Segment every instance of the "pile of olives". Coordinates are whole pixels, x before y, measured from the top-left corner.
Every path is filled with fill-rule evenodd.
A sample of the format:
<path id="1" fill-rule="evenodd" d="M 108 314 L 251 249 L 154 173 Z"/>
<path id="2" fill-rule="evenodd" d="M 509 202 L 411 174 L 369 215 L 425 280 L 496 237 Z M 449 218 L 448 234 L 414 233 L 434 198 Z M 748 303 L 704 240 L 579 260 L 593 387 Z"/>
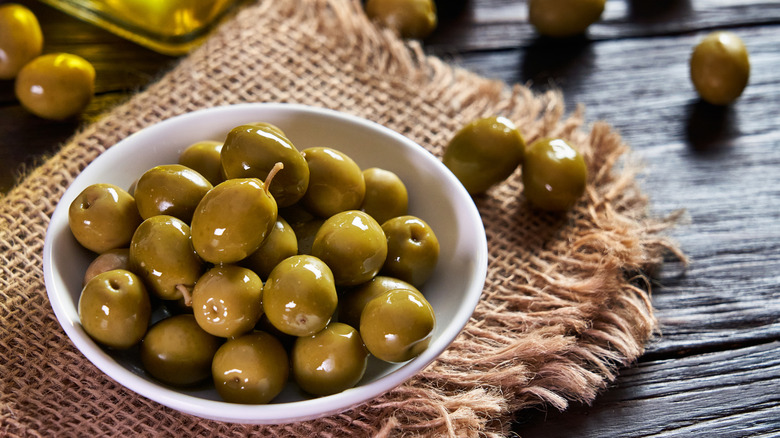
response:
<path id="1" fill-rule="evenodd" d="M 187 386 L 213 382 L 221 397 L 227 402 L 260 404 L 273 401 L 290 379 L 309 395 L 320 396 L 340 392 L 357 384 L 364 374 L 370 354 L 386 362 L 401 363 L 418 356 L 430 343 L 436 321 L 433 309 L 421 291 L 437 265 L 440 247 L 433 229 L 421 218 L 408 214 L 408 188 L 394 172 L 378 168 L 361 169 L 349 156 L 331 147 L 312 147 L 299 151 L 280 128 L 265 122 L 238 125 L 227 133 L 224 142 L 203 141 L 187 146 L 175 164 L 161 164 L 145 171 L 127 190 L 104 182 L 86 187 L 69 206 L 69 227 L 77 242 L 97 255 L 87 270 L 77 309 L 85 332 L 105 348 L 122 350 L 137 348 L 143 368 L 152 377 L 168 385 Z"/>

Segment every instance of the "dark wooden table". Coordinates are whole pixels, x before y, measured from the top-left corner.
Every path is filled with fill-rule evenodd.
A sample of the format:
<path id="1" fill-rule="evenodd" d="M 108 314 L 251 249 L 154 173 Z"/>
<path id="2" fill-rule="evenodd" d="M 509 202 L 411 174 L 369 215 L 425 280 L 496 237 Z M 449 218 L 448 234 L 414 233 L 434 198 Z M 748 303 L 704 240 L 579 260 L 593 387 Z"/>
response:
<path id="1" fill-rule="evenodd" d="M 620 132 L 647 166 L 641 184 L 652 202 L 653 213 L 661 216 L 684 208 L 687 220 L 671 232 L 692 262 L 686 269 L 670 262 L 659 275 L 652 295 L 663 334 L 648 345 L 646 354 L 633 366 L 622 371 L 617 381 L 590 406 L 573 406 L 565 412 L 519 412 L 515 430 L 525 437 L 623 437 L 660 436 L 700 437 L 780 436 L 780 3 L 776 0 L 609 0 L 602 20 L 591 27 L 586 37 L 559 41 L 538 38 L 527 22 L 526 5 L 522 0 L 474 0 L 440 3 L 441 25 L 424 43 L 428 52 L 489 77 L 529 85 L 536 90 L 561 89 L 571 110 L 584 103 L 588 121 L 606 120 Z M 33 166 L 107 108 L 145 86 L 173 65 L 177 59 L 152 52 L 32 0 L 15 0 L 30 7 L 42 22 L 46 52 L 67 51 L 91 60 L 98 72 L 96 96 L 82 118 L 67 122 L 48 122 L 26 113 L 14 99 L 12 81 L 0 81 L 0 191 L 7 191 L 21 168 Z M 749 48 L 752 66 L 750 82 L 741 99 L 727 107 L 713 107 L 699 101 L 688 78 L 688 58 L 695 43 L 707 32 L 723 28 L 736 32 Z"/>

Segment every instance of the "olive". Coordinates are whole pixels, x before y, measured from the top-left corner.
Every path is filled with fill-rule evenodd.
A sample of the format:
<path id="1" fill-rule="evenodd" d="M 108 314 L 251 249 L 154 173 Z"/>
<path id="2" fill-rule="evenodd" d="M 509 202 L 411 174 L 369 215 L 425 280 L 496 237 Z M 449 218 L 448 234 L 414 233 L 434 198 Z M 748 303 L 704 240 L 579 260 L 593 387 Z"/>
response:
<path id="1" fill-rule="evenodd" d="M 281 261 L 291 256 L 298 254 L 298 241 L 294 231 L 284 218 L 278 216 L 273 228 L 259 248 L 241 262 L 242 265 L 252 270 L 262 278 L 267 278 L 273 268 Z"/>
<path id="2" fill-rule="evenodd" d="M 495 184 L 504 180 L 511 175 L 522 162 L 524 157 L 525 141 L 513 122 L 504 117 L 488 117 L 474 120 L 463 127 L 455 134 L 448 144 L 442 157 L 442 161 L 460 181 L 470 194 L 482 193 Z"/>
<path id="3" fill-rule="evenodd" d="M 66 53 L 52 53 L 39 56 L 28 63 L 19 71 L 15 84 L 15 93 L 23 107 L 32 113 L 40 117 L 54 120 L 63 120 L 74 116 L 82 112 L 87 106 L 93 97 L 95 85 L 95 70 L 91 63 L 77 55 Z"/>
<path id="4" fill-rule="evenodd" d="M 78 314 L 83 328 L 88 335 L 97 342 L 105 346 L 116 349 L 127 349 L 135 345 L 144 337 L 150 320 L 151 308 L 149 296 L 141 279 L 130 271 L 118 269 L 99 274 L 91 279 L 83 288 L 78 303 Z"/>
<path id="5" fill-rule="evenodd" d="M 356 385 L 365 373 L 369 354 L 357 330 L 350 326 L 342 323 L 334 322 L 321 331 L 313 335 L 297 338 L 294 344 L 291 355 L 292 370 L 295 381 L 304 391 L 316 395 L 328 395 L 337 393 Z"/>
<path id="6" fill-rule="evenodd" d="M 274 178 L 269 188 L 279 207 L 290 206 L 302 198 L 309 184 L 309 169 L 302 155 L 282 132 L 275 126 L 265 123 L 255 123 L 235 127 L 228 133 L 221 151 L 221 164 L 225 178 L 257 178 L 265 181 L 275 164 L 281 162 L 283 167 Z"/>
<path id="7" fill-rule="evenodd" d="M 288 258 L 278 264 L 271 272 L 265 284 L 263 292 L 263 310 L 274 327 L 286 334 L 297 336 L 309 336 L 323 329 L 330 321 L 337 307 L 338 299 L 332 273 L 329 267 L 318 258 L 308 255 L 297 255 Z"/>
<path id="8" fill-rule="evenodd" d="M 522 170 L 522 179 L 526 198 L 533 205 L 541 209 L 551 211 L 563 211 L 572 207 L 584 192 L 587 178 L 587 168 L 583 156 L 563 139 L 543 138 L 535 141 L 527 148 Z"/>
<path id="9" fill-rule="evenodd" d="M 339 306 L 338 317 L 339 321 L 354 327 L 359 327 L 361 314 L 367 303 L 372 299 L 388 291 L 396 289 L 407 289 L 419 293 L 421 292 L 410 284 L 401 280 L 389 276 L 378 275 L 371 280 L 360 285 L 342 291 L 339 300 Z"/>
<path id="10" fill-rule="evenodd" d="M 605 8 L 606 0 L 528 0 L 528 18 L 539 34 L 552 37 L 568 37 L 582 34 L 592 24 L 599 20 Z"/>
<path id="11" fill-rule="evenodd" d="M 203 140 L 190 145 L 182 151 L 179 157 L 178 164 L 186 166 L 198 172 L 213 185 L 217 185 L 225 180 L 222 170 L 221 163 L 221 151 L 223 144 L 222 142 L 207 140 Z"/>
<path id="12" fill-rule="evenodd" d="M 169 164 L 156 166 L 146 171 L 138 180 L 135 187 L 134 195 L 139 212 L 144 219 L 160 214 L 174 216 L 187 223 L 191 222 L 194 211 L 200 201 L 207 192 L 213 188 L 212 184 L 198 172 L 188 167 L 177 164 Z"/>
<path id="13" fill-rule="evenodd" d="M 703 100 L 715 105 L 726 105 L 734 101 L 741 95 L 749 80 L 750 70 L 749 54 L 742 40 L 734 32 L 724 31 L 717 31 L 709 34 L 701 41 L 695 47 L 690 58 L 690 77 L 698 93 Z"/>
<path id="14" fill-rule="evenodd" d="M 0 79 L 13 79 L 25 64 L 41 54 L 43 46 L 43 35 L 38 21 L 33 12 L 23 5 L 12 3 L 0 5 L 0 56 Z"/>
<path id="15" fill-rule="evenodd" d="M 385 292 L 367 303 L 362 313 L 360 321 L 360 334 L 369 352 L 381 360 L 392 362 L 404 362 L 417 356 L 428 347 L 435 327 L 435 316 L 432 308 L 423 295 L 407 289 L 398 289 Z"/>
<path id="16" fill-rule="evenodd" d="M 129 255 L 129 248 L 117 248 L 102 253 L 93 260 L 87 268 L 83 282 L 84 285 L 93 277 L 101 273 L 116 269 L 121 269 L 130 270 Z"/>
<path id="17" fill-rule="evenodd" d="M 112 184 L 99 183 L 88 186 L 76 197 L 69 207 L 69 227 L 77 241 L 84 247 L 97 253 L 101 253 L 109 250 L 128 246 L 135 230 L 142 220 L 138 212 L 135 200 L 128 192 Z"/>
<path id="18" fill-rule="evenodd" d="M 295 233 L 297 241 L 298 254 L 311 254 L 311 250 L 316 233 L 324 222 L 325 219 L 315 216 L 309 212 L 299 203 L 279 211 L 279 215 L 285 218 Z"/>
<path id="19" fill-rule="evenodd" d="M 423 39 L 432 33 L 438 23 L 436 7 L 434 0 L 368 0 L 365 5 L 365 10 L 368 17 L 384 26 L 394 30 L 403 38 Z"/>
<path id="20" fill-rule="evenodd" d="M 326 220 L 316 233 L 312 248 L 312 255 L 322 260 L 329 266 L 333 273 L 336 285 L 343 286 L 357 285 L 368 281 L 376 275 L 384 264 L 388 251 L 387 240 L 381 226 L 370 216 L 363 211 L 351 210 L 336 214 Z"/>
<path id="21" fill-rule="evenodd" d="M 145 220 L 138 227 L 133 236 L 130 246 L 130 262 L 133 272 L 137 273 L 149 286 L 153 295 L 165 300 L 175 300 L 188 297 L 190 291 L 200 277 L 205 266 L 192 247 L 190 227 L 178 218 L 165 215 L 158 215 Z"/>
<path id="22" fill-rule="evenodd" d="M 408 208 L 408 193 L 406 187 L 401 179 L 394 173 L 388 170 L 377 168 L 370 168 L 363 171 L 366 189 L 364 198 L 361 206 L 361 210 L 369 214 L 380 224 L 391 218 L 407 214 Z"/>
<path id="23" fill-rule="evenodd" d="M 202 198 L 195 211 L 191 225 L 193 246 L 202 259 L 212 263 L 231 263 L 239 261 L 258 249 L 276 223 L 278 211 L 276 203 L 261 181 L 255 178 L 239 178 L 227 180 L 217 185 Z"/>
<path id="24" fill-rule="evenodd" d="M 205 273 L 197 282 L 192 293 L 192 306 L 195 318 L 200 326 L 207 332 L 213 335 L 223 337 L 236 337 L 251 331 L 259 320 L 263 311 L 262 304 L 263 285 L 259 276 L 249 269 L 233 265 L 223 265 L 214 267 Z"/>
<path id="25" fill-rule="evenodd" d="M 430 277 L 433 273 L 439 257 L 440 247 L 437 237 L 429 225 L 418 217 L 407 215 L 391 219 L 382 224 L 382 229 L 387 239 L 387 257 L 381 270 L 383 274 L 403 280 L 417 287 L 422 286 Z"/>
<path id="26" fill-rule="evenodd" d="M 366 188 L 362 172 L 358 165 L 347 155 L 334 149 L 325 147 L 315 147 L 306 149 L 302 152 L 310 171 L 309 187 L 302 200 L 303 204 L 310 212 L 323 218 L 327 218 L 342 211 L 359 209 L 363 201 Z"/>
<path id="27" fill-rule="evenodd" d="M 211 376 L 211 365 L 213 357 L 221 344 L 221 340 L 200 328 L 193 315 L 189 314 L 182 314 L 163 319 L 150 327 L 142 341 L 140 348 L 140 359 L 145 370 L 156 379 L 168 384 L 178 386 L 187 386 L 196 384 L 205 380 Z"/>
<path id="28" fill-rule="evenodd" d="M 278 340 L 266 332 L 256 331 L 236 338 L 227 340 L 217 351 L 212 362 L 212 375 L 216 390 L 223 400 L 233 403 L 252 404 L 263 404 L 272 401 L 282 390 L 286 384 L 289 377 L 289 365 L 287 352 Z"/>

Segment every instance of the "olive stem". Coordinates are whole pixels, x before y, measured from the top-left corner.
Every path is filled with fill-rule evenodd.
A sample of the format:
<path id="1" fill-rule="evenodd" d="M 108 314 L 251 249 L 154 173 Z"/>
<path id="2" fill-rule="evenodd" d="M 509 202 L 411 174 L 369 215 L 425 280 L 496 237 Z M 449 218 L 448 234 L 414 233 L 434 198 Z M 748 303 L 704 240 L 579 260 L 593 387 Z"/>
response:
<path id="1" fill-rule="evenodd" d="M 269 172 L 269 173 L 264 183 L 264 189 L 267 195 L 268 193 L 269 195 L 269 188 L 272 181 L 274 177 L 278 172 L 284 168 L 284 166 L 282 162 L 277 162 Z"/>
<path id="2" fill-rule="evenodd" d="M 182 295 L 184 301 L 184 305 L 188 307 L 192 307 L 192 287 L 182 284 L 176 284 L 176 288 Z"/>

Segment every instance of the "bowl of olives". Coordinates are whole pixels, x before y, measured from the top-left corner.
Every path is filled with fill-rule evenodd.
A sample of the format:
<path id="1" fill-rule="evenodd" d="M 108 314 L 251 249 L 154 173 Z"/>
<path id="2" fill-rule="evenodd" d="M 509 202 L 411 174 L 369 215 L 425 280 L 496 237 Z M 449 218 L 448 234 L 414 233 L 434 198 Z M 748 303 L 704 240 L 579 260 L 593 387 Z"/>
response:
<path id="1" fill-rule="evenodd" d="M 399 386 L 436 359 L 462 331 L 479 301 L 487 272 L 487 243 L 481 217 L 466 189 L 439 159 L 409 139 L 381 125 L 345 113 L 297 104 L 259 103 L 216 107 L 173 117 L 128 136 L 91 162 L 67 189 L 53 213 L 44 243 L 44 275 L 48 296 L 58 321 L 77 349 L 102 372 L 130 390 L 173 409 L 204 418 L 246 424 L 279 424 L 313 419 L 345 411 Z"/>

